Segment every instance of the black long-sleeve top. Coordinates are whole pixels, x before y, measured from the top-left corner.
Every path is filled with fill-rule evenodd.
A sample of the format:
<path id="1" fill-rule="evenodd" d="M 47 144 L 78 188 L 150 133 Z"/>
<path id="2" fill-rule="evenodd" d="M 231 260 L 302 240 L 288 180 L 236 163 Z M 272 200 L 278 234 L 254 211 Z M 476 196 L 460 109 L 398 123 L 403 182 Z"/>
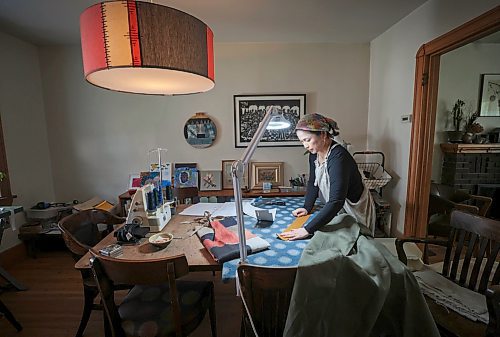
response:
<path id="1" fill-rule="evenodd" d="M 326 162 L 330 183 L 330 189 L 328 201 L 318 213 L 305 227 L 308 232 L 312 234 L 318 229 L 329 222 L 335 217 L 342 208 L 345 202 L 346 198 L 355 204 L 360 198 L 364 188 L 361 176 L 356 163 L 353 158 L 347 150 L 341 146 L 336 146 L 331 151 Z M 309 163 L 310 171 L 305 198 L 304 208 L 310 213 L 319 194 L 319 186 L 314 186 L 315 178 L 315 161 L 318 154 L 309 154 Z"/>

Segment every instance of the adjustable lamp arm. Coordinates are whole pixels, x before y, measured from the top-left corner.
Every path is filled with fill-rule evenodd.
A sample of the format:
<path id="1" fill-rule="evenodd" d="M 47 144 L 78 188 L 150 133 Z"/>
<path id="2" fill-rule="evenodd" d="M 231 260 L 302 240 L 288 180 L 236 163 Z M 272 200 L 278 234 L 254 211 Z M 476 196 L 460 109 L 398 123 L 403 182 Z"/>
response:
<path id="1" fill-rule="evenodd" d="M 231 171 L 232 177 L 235 201 L 236 210 L 239 241 L 240 257 L 240 263 L 246 263 L 247 255 L 245 231 L 243 213 L 241 188 L 239 178 L 244 176 L 243 175 L 246 164 L 248 164 L 256 149 L 258 144 L 263 136 L 275 110 L 275 106 L 269 106 L 263 119 L 260 123 L 250 143 L 243 154 L 241 159 L 233 162 Z"/>

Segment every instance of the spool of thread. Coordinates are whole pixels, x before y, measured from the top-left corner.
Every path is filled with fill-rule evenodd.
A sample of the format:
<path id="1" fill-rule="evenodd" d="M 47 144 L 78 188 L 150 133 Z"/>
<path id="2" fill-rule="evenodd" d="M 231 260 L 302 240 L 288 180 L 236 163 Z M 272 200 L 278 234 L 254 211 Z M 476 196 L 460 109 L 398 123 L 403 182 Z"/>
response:
<path id="1" fill-rule="evenodd" d="M 165 196 L 166 200 L 173 200 L 172 195 L 172 190 L 171 186 L 166 186 L 165 191 Z"/>
<path id="2" fill-rule="evenodd" d="M 160 185 L 157 189 L 157 205 L 159 206 L 163 205 L 163 195 L 161 186 Z"/>
<path id="3" fill-rule="evenodd" d="M 158 191 L 156 187 L 155 187 L 152 192 L 153 192 L 154 204 L 155 202 L 156 207 L 160 206 L 159 205 L 158 200 L 159 196 L 158 195 Z"/>
<path id="4" fill-rule="evenodd" d="M 154 212 L 156 209 L 156 207 L 154 195 L 152 191 L 148 192 L 147 192 L 146 196 L 147 200 L 147 211 L 150 212 Z"/>

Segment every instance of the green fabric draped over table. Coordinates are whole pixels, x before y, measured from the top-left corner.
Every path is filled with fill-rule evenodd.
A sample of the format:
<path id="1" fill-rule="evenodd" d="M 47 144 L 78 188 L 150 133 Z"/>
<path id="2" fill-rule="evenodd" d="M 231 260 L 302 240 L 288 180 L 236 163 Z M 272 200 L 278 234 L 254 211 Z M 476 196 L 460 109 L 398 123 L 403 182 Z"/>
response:
<path id="1" fill-rule="evenodd" d="M 373 240 L 368 229 L 358 224 L 351 215 L 341 214 L 316 233 L 304 250 L 299 265 L 287 319 L 284 336 L 289 337 L 310 336 L 341 337 L 388 336 L 401 337 L 439 337 L 439 333 L 415 278 L 407 268 L 382 245 Z"/>

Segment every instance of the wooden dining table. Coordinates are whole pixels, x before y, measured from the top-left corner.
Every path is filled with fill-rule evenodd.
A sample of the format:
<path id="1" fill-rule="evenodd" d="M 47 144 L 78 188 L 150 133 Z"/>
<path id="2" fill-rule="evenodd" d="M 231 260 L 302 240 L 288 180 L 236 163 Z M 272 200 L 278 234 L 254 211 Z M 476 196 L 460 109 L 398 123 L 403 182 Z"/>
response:
<path id="1" fill-rule="evenodd" d="M 145 261 L 149 259 L 157 259 L 172 256 L 185 255 L 187 260 L 190 271 L 221 271 L 222 265 L 216 262 L 201 242 L 196 234 L 190 235 L 192 231 L 197 223 L 193 222 L 198 217 L 175 214 L 161 232 L 173 233 L 174 239 L 166 248 L 162 249 L 156 247 L 149 243 L 147 238 L 143 239 L 137 244 L 128 244 L 122 245 L 123 253 L 115 258 L 120 259 L 125 259 Z M 106 246 L 117 242 L 114 232 L 111 232 L 96 245 L 92 248 L 97 251 Z M 91 268 L 89 262 L 91 255 L 88 251 L 75 265 L 75 268 L 79 270 Z M 180 212 L 189 205 L 179 205 L 176 211 Z"/>

